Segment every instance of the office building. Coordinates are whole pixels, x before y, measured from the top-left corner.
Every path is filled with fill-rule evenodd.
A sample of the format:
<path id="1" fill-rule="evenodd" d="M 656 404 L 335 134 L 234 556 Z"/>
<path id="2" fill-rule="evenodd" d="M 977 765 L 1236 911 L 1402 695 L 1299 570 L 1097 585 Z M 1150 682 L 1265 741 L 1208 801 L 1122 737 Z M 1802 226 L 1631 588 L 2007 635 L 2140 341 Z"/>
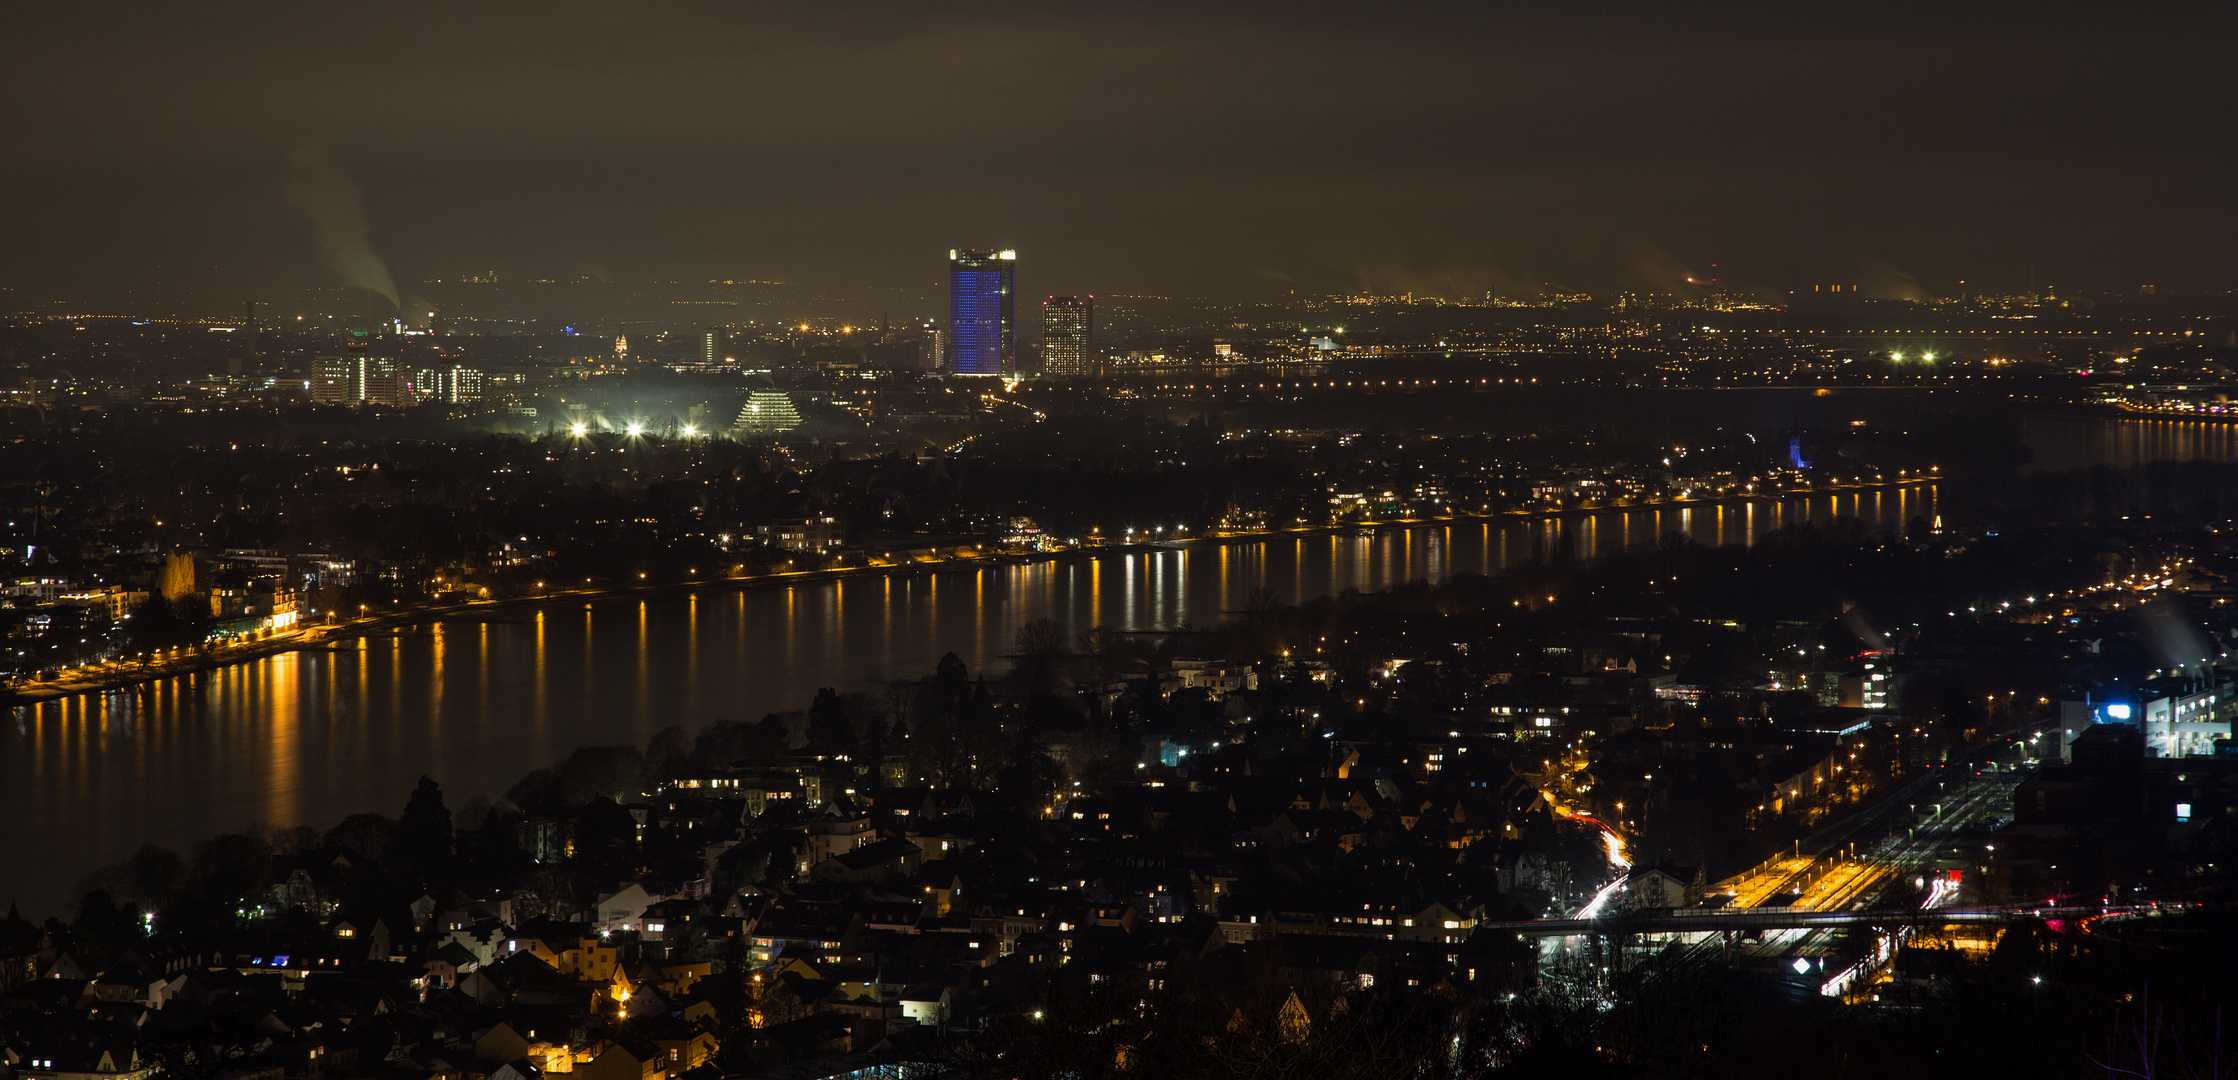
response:
<path id="1" fill-rule="evenodd" d="M 357 360 L 353 357 L 322 356 L 314 358 L 308 390 L 312 401 L 319 403 L 354 403 L 354 373 Z"/>
<path id="2" fill-rule="evenodd" d="M 321 403 L 393 406 L 410 403 L 409 381 L 394 358 L 375 356 L 355 350 L 343 355 L 314 358 L 310 388 L 312 400 Z"/>
<path id="3" fill-rule="evenodd" d="M 448 368 L 436 369 L 419 369 L 412 378 L 412 396 L 415 401 L 449 404 L 471 404 L 479 401 L 482 395 L 483 374 L 477 369 L 454 365 Z"/>
<path id="4" fill-rule="evenodd" d="M 719 331 L 711 329 L 703 332 L 700 361 L 709 371 L 721 361 L 721 343 Z"/>
<path id="5" fill-rule="evenodd" d="M 2143 708 L 2143 729 L 2150 754 L 2159 757 L 2196 757 L 2215 756 L 2218 744 L 2232 737 L 2232 687 L 2229 683 L 2164 679 L 2147 683 L 2147 699 Z"/>
<path id="6" fill-rule="evenodd" d="M 1093 297 L 1051 296 L 1045 300 L 1043 308 L 1043 374 L 1052 378 L 1088 378 L 1098 374 L 1093 342 Z"/>
<path id="7" fill-rule="evenodd" d="M 956 375 L 1009 377 L 1015 375 L 1015 251 L 950 250 L 951 290 L 947 370 Z"/>
<path id="8" fill-rule="evenodd" d="M 772 390 L 758 390 L 753 392 L 738 414 L 734 426 L 736 437 L 743 439 L 769 438 L 788 432 L 799 426 L 800 417 L 788 393 Z"/>

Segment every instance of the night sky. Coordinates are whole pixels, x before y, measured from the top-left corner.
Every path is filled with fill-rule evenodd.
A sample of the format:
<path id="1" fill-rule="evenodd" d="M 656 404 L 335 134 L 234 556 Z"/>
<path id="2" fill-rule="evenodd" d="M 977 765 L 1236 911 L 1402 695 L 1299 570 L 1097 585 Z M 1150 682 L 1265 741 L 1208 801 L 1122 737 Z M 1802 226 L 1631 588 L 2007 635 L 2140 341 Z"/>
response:
<path id="1" fill-rule="evenodd" d="M 780 279 L 837 296 L 930 288 L 952 245 L 1020 248 L 1022 290 L 1250 298 L 1346 290 L 1524 294 L 1539 290 L 1674 289 L 1690 275 L 1773 292 L 1838 281 L 1884 296 L 2023 288 L 2034 279 L 2078 291 L 2226 289 L 2238 228 L 2231 17 L 2207 5 L 2092 5 L 1897 5 L 1479 4 L 826 4 L 12 5 L 1 21 L 0 299 L 232 307 L 240 297 L 336 284 L 302 189 L 361 190 L 368 241 L 401 283 L 494 270 L 510 278 Z"/>

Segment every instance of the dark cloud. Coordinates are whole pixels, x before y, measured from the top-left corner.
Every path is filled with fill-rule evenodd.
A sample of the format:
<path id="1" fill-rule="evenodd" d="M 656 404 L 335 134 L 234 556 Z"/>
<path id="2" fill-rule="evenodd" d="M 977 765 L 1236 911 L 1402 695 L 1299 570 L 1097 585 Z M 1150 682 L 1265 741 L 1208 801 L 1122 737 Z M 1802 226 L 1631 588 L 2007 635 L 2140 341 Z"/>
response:
<path id="1" fill-rule="evenodd" d="M 2137 14 L 2109 7 L 1884 5 L 1873 9 L 1756 5 L 969 5 L 922 3 L 716 4 L 21 6 L 1 29 L 0 285 L 86 291 L 192 285 L 270 291 L 332 280 L 279 191 L 291 147 L 314 142 L 363 189 L 366 215 L 400 281 L 480 270 L 631 278 L 784 277 L 844 291 L 915 288 L 937 275 L 940 252 L 963 242 L 1019 247 L 1033 291 L 1151 291 L 1230 295 L 1406 283 L 1613 288 L 1709 265 L 1761 285 L 1845 279 L 1867 260 L 1901 268 L 1921 289 L 2021 283 L 2029 269 L 2075 284 L 2223 287 L 2221 254 L 2236 237 L 2227 195 L 2234 99 L 2216 81 L 2234 36 L 2219 8 Z"/>

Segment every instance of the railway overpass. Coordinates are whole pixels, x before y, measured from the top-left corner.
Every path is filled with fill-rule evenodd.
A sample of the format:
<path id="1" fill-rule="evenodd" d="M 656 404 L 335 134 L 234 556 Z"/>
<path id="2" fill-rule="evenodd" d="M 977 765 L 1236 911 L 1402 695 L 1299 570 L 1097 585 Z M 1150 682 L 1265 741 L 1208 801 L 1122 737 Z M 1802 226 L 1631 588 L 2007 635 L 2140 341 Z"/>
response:
<path id="1" fill-rule="evenodd" d="M 1638 912 L 1594 918 L 1479 922 L 1477 932 L 1506 931 L 1527 937 L 1733 932 L 1782 929 L 1835 929 L 1853 927 L 1891 927 L 1913 925 L 1993 924 L 2064 919 L 2081 919 L 2099 915 L 2129 913 L 2146 909 L 2125 905 L 2055 906 L 2008 906 L 1879 911 L 1822 911 L 1775 907 L 1696 912 Z"/>

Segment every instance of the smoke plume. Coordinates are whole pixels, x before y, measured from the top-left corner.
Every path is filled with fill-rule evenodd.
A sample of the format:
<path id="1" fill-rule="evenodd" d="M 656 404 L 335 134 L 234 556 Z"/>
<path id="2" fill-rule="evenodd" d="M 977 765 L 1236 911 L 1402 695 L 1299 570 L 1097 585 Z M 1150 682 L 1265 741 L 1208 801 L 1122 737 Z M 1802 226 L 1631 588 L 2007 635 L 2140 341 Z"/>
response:
<path id="1" fill-rule="evenodd" d="M 1931 298 L 1912 275 L 1884 260 L 1876 259 L 1861 260 L 1859 271 L 1863 278 L 1864 294 L 1868 299 L 1924 301 Z"/>
<path id="2" fill-rule="evenodd" d="M 325 264 L 338 275 L 344 285 L 380 294 L 401 310 L 398 293 L 388 268 L 372 251 L 368 242 L 369 227 L 364 214 L 362 193 L 358 186 L 335 166 L 317 145 L 303 144 L 292 151 L 286 187 L 289 199 L 312 220 Z"/>

